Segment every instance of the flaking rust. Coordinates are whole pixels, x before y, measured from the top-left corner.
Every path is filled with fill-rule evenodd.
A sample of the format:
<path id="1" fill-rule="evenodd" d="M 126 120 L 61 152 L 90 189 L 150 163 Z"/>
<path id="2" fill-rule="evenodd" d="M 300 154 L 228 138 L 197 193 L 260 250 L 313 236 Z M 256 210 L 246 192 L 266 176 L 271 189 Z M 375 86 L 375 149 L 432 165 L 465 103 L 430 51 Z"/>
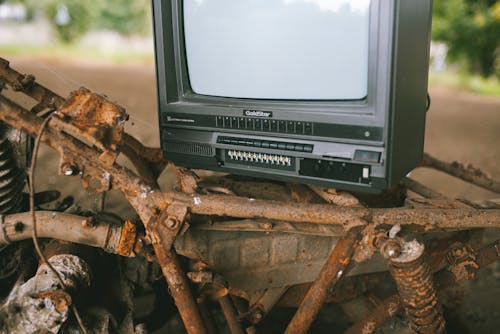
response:
<path id="1" fill-rule="evenodd" d="M 344 235 L 337 244 L 315 282 L 301 291 L 299 308 L 286 333 L 306 333 L 324 301 L 335 298 L 330 295 L 341 284 L 353 257 L 357 261 L 368 260 L 378 247 L 389 258 L 388 262 L 400 293 L 384 301 L 360 327 L 363 333 L 371 332 L 396 313 L 402 306 L 406 311 L 412 330 L 417 333 L 440 333 L 445 326 L 435 289 L 446 283 L 473 278 L 478 269 L 498 259 L 500 254 L 498 242 L 478 252 L 465 245 L 458 244 L 448 252 L 448 267 L 434 276 L 418 243 L 407 242 L 386 235 L 391 226 L 399 226 L 413 232 L 470 230 L 488 227 L 500 228 L 500 210 L 496 208 L 478 208 L 472 205 L 447 199 L 440 194 L 418 183 L 406 180 L 405 186 L 424 197 L 397 208 L 378 208 L 362 205 L 363 200 L 377 204 L 371 199 L 323 188 L 226 178 L 200 180 L 192 171 L 175 167 L 181 192 L 159 190 L 157 178 L 168 163 L 162 156 L 161 150 L 144 146 L 136 139 L 124 132 L 124 124 L 128 117 L 125 110 L 105 97 L 83 88 L 73 92 L 67 100 L 38 84 L 33 76 L 21 74 L 10 68 L 8 62 L 0 58 L 0 81 L 14 90 L 25 94 L 39 102 L 30 112 L 4 96 L 0 95 L 0 120 L 35 137 L 40 132 L 44 117 L 53 112 L 41 140 L 61 154 L 60 168 L 63 175 L 81 175 L 84 186 L 99 193 L 112 188 L 121 191 L 140 217 L 147 233 L 144 239 L 138 235 L 138 226 L 128 221 L 123 224 L 119 238 L 107 241 L 112 243 L 114 252 L 123 256 L 132 256 L 141 249 L 142 241 L 149 240 L 183 321 L 189 334 L 201 334 L 207 331 L 186 276 L 172 246 L 178 234 L 190 226 L 185 222 L 191 214 L 215 220 L 225 217 L 248 219 L 266 219 L 268 233 L 272 233 L 274 222 L 287 222 L 296 224 L 321 226 L 332 225 L 344 231 Z M 499 183 L 477 169 L 457 164 L 448 164 L 426 155 L 423 165 L 441 170 L 495 192 L 500 192 Z M 118 164 L 116 159 L 123 152 L 135 166 L 135 172 Z M 65 296 L 54 292 L 50 297 L 64 312 Z M 229 319 L 237 332 L 233 307 Z M 347 295 L 357 295 L 355 287 Z M 399 194 L 403 188 L 399 187 L 392 191 Z"/>

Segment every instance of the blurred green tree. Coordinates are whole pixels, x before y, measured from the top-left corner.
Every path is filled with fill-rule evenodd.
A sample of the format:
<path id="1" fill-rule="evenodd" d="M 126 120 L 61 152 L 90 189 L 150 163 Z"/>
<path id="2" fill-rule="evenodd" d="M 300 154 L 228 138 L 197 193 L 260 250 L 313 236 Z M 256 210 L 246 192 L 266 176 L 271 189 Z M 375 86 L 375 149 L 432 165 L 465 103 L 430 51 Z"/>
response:
<path id="1" fill-rule="evenodd" d="M 150 0 L 92 0 L 0 0 L 0 3 L 4 1 L 17 2 L 23 2 L 29 10 L 39 10 L 43 12 L 53 27 L 57 37 L 61 41 L 65 43 L 69 43 L 77 39 L 82 35 L 90 30 L 97 29 L 108 29 L 116 31 L 124 35 L 139 34 L 147 34 L 151 33 L 151 29 Z"/>
<path id="2" fill-rule="evenodd" d="M 109 29 L 114 30 L 124 35 L 151 33 L 151 26 L 152 26 L 149 7 L 150 7 L 150 0 L 130 0 L 126 1 L 122 0 L 108 0 L 104 1 L 90 1 L 95 3 L 96 18 L 93 27 L 100 29 Z"/>
<path id="3" fill-rule="evenodd" d="M 72 42 L 90 29 L 94 19 L 95 11 L 93 10 L 92 1 L 87 0 L 83 1 L 79 0 L 27 0 L 28 5 L 39 7 L 42 9 L 52 25 L 56 33 L 59 40 L 66 43 Z"/>
<path id="4" fill-rule="evenodd" d="M 496 0 L 434 0 L 433 25 L 433 39 L 446 43 L 449 48 L 448 54 L 451 60 L 462 60 L 466 62 L 471 72 L 478 73 L 485 77 L 495 74 L 500 78 L 500 1 Z"/>

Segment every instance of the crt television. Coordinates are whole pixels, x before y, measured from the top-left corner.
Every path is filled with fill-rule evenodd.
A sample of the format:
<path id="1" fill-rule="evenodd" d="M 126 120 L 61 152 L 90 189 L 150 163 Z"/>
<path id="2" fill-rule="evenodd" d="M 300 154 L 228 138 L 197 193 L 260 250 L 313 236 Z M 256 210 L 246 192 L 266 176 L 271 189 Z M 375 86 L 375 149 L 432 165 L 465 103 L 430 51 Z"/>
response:
<path id="1" fill-rule="evenodd" d="M 421 161 L 424 137 L 432 0 L 153 0 L 153 8 L 161 145 L 166 158 L 179 165 L 284 181 L 306 183 L 364 192 L 379 192 L 395 184 Z"/>

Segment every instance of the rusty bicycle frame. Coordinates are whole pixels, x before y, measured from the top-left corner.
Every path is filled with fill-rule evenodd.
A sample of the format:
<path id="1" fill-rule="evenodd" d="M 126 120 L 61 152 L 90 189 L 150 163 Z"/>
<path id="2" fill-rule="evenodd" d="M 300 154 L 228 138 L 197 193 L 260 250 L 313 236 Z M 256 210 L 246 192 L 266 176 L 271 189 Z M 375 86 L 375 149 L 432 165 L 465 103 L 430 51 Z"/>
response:
<path id="1" fill-rule="evenodd" d="M 459 245 L 447 253 L 448 267 L 438 268 L 428 264 L 423 255 L 422 245 L 414 245 L 399 238 L 394 231 L 403 228 L 417 232 L 456 231 L 500 226 L 500 212 L 498 204 L 491 202 L 481 206 L 467 201 L 451 200 L 415 181 L 406 177 L 402 182 L 404 187 L 422 196 L 399 208 L 371 208 L 363 206 L 354 195 L 314 186 L 286 185 L 296 202 L 242 197 L 234 195 L 227 183 L 223 194 L 202 194 L 200 182 L 192 171 L 173 166 L 177 173 L 180 191 L 161 192 L 156 180 L 169 162 L 164 160 L 160 149 L 145 147 L 136 139 L 124 132 L 124 124 L 128 117 L 124 109 L 102 96 L 83 88 L 73 92 L 67 100 L 37 83 L 32 75 L 24 75 L 10 68 L 8 61 L 0 58 L 0 92 L 7 87 L 27 95 L 38 102 L 30 111 L 0 94 L 0 120 L 35 137 L 40 133 L 45 117 L 51 117 L 40 139 L 60 154 L 59 173 L 68 176 L 80 176 L 85 189 L 98 193 L 114 189 L 120 190 L 136 211 L 145 228 L 146 235 L 141 235 L 134 224 L 126 222 L 113 240 L 91 244 L 123 256 L 131 256 L 142 251 L 145 244 L 151 244 L 157 261 L 161 268 L 188 334 L 208 333 L 209 329 L 201 315 L 200 308 L 192 292 L 188 277 L 183 270 L 173 246 L 176 236 L 184 229 L 189 227 L 186 222 L 190 214 L 290 222 L 298 224 L 318 224 L 338 227 L 345 234 L 337 243 L 315 282 L 303 288 L 296 298 L 300 305 L 285 333 L 306 333 L 324 303 L 341 292 L 336 290 L 337 283 L 350 279 L 344 277 L 351 261 L 366 260 L 378 250 L 385 256 L 400 293 L 385 300 L 366 318 L 349 329 L 347 333 L 370 333 L 401 309 L 405 309 L 412 331 L 419 333 L 438 333 L 444 330 L 444 321 L 439 303 L 436 297 L 436 289 L 457 280 L 474 278 L 477 270 L 498 259 L 500 252 L 498 241 L 478 251 L 473 250 L 466 245 Z M 425 154 L 422 166 L 434 168 L 499 194 L 500 184 L 477 169 L 456 163 L 449 164 Z M 238 311 L 227 297 L 227 289 L 221 288 L 226 292 L 218 297 L 232 333 L 244 333 L 238 322 Z M 136 172 L 121 166 L 116 159 L 121 152 L 134 164 Z M 307 200 L 317 194 L 324 200 L 325 204 L 312 204 Z M 251 326 L 246 332 L 256 331 Z"/>

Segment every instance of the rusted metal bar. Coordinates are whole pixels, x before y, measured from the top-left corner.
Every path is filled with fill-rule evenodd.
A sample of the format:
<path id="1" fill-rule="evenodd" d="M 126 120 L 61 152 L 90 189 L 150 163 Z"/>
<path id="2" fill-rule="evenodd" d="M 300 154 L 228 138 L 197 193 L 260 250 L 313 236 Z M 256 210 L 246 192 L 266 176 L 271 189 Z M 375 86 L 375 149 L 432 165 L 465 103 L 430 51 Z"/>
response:
<path id="1" fill-rule="evenodd" d="M 333 290 L 330 291 L 324 303 L 342 303 L 351 300 L 372 289 L 381 283 L 391 278 L 389 272 L 378 272 L 376 273 L 372 273 L 346 277 L 339 281 Z M 281 307 L 298 307 L 311 286 L 311 283 L 306 283 L 290 287 L 278 302 L 277 305 Z"/>
<path id="2" fill-rule="evenodd" d="M 402 304 L 408 317 L 410 329 L 415 333 L 422 334 L 436 334 L 443 333 L 445 329 L 445 321 L 442 314 L 441 306 L 437 299 L 437 293 L 434 285 L 431 268 L 424 259 L 424 246 L 415 240 L 410 242 L 405 242 L 394 239 L 388 239 L 381 247 L 381 254 L 388 259 L 389 263 L 390 271 L 396 283 L 401 299 Z"/>
<path id="3" fill-rule="evenodd" d="M 287 334 L 293 334 L 306 333 L 310 327 L 324 303 L 329 293 L 335 286 L 338 281 L 342 278 L 361 239 L 361 233 L 362 229 L 358 226 L 348 231 L 345 236 L 339 240 L 317 278 L 309 290 L 294 316 L 288 326 L 285 332 Z"/>
<path id="4" fill-rule="evenodd" d="M 431 189 L 417 181 L 409 178 L 408 177 L 404 177 L 400 182 L 410 190 L 426 198 L 435 199 L 440 199 L 444 198 L 444 196 L 438 192 Z"/>
<path id="5" fill-rule="evenodd" d="M 234 177 L 215 177 L 211 176 L 203 179 L 200 183 L 200 187 L 206 187 L 221 186 L 227 188 L 238 196 L 252 198 L 280 201 L 290 201 L 292 197 L 286 185 L 267 181 L 255 180 L 253 179 L 247 180 Z"/>
<path id="6" fill-rule="evenodd" d="M 205 325 L 207 329 L 207 334 L 218 334 L 218 330 L 216 326 L 214 321 L 213 316 L 205 299 L 201 297 L 200 296 L 197 300 L 198 308 L 203 319 Z"/>
<path id="7" fill-rule="evenodd" d="M 495 180 L 479 169 L 471 165 L 464 166 L 464 165 L 456 161 L 451 163 L 445 162 L 429 155 L 430 154 L 424 154 L 421 166 L 425 167 L 429 167 L 446 173 L 478 186 L 497 193 L 500 193 L 500 181 Z"/>
<path id="8" fill-rule="evenodd" d="M 167 251 L 159 244 L 154 244 L 155 253 L 159 264 L 169 287 L 169 291 L 176 305 L 188 334 L 204 334 L 208 333 L 202 318 L 197 304 L 194 298 L 186 276 L 182 270 L 176 254 L 172 251 Z"/>
<path id="9" fill-rule="evenodd" d="M 171 205 L 162 210 L 156 211 L 149 222 L 145 224 L 148 237 L 150 239 L 154 249 L 158 263 L 167 282 L 171 294 L 180 314 L 188 334 L 200 334 L 208 332 L 205 325 L 199 309 L 191 291 L 187 277 L 181 268 L 177 256 L 172 250 L 172 245 L 183 224 L 187 211 L 187 207 L 176 205 Z"/>
<path id="10" fill-rule="evenodd" d="M 351 194 L 346 192 L 338 192 L 334 189 L 321 187 L 313 185 L 309 185 L 309 188 L 315 192 L 319 196 L 324 199 L 328 203 L 330 203 L 339 206 L 348 207 L 352 207 L 361 206 L 359 200 Z"/>
<path id="11" fill-rule="evenodd" d="M 169 202 L 179 202 L 189 207 L 192 213 L 204 215 L 213 215 L 243 218 L 264 218 L 283 221 L 336 225 L 349 229 L 350 227 L 364 225 L 368 222 L 378 225 L 413 225 L 419 227 L 423 227 L 425 231 L 438 230 L 455 230 L 492 227 L 500 227 L 500 210 L 479 210 L 470 208 L 450 209 L 420 208 L 416 209 L 402 208 L 380 209 L 336 207 L 325 204 L 286 203 L 275 201 L 261 200 L 221 195 L 196 195 L 190 196 L 178 193 L 166 193 Z"/>
<path id="12" fill-rule="evenodd" d="M 125 256 L 134 256 L 134 248 L 137 238 L 137 232 L 134 225 L 130 222 L 126 222 L 122 225 L 116 225 L 103 221 L 99 220 L 94 217 L 86 217 L 58 212 L 48 211 L 38 211 L 36 214 L 38 236 L 42 238 L 52 238 L 104 249 L 105 251 Z M 33 226 L 30 213 L 18 213 L 0 217 L 0 247 L 10 243 L 31 238 Z"/>
<path id="13" fill-rule="evenodd" d="M 400 310 L 401 306 L 400 296 L 396 294 L 385 299 L 366 317 L 361 321 L 357 322 L 346 331 L 345 330 L 344 334 L 372 334 L 375 330 L 386 322 L 391 318 Z"/>
<path id="14" fill-rule="evenodd" d="M 238 321 L 238 316 L 237 312 L 229 295 L 227 293 L 226 295 L 218 299 L 220 306 L 230 330 L 231 334 L 245 334 L 245 331 L 241 327 L 240 323 Z"/>
<path id="15" fill-rule="evenodd" d="M 56 109 L 63 105 L 65 101 L 62 97 L 35 82 L 35 77 L 32 75 L 21 74 L 10 67 L 8 61 L 0 57 L 0 75 L 13 90 L 17 91 L 21 91 L 39 102 L 44 106 L 48 108 Z"/>

